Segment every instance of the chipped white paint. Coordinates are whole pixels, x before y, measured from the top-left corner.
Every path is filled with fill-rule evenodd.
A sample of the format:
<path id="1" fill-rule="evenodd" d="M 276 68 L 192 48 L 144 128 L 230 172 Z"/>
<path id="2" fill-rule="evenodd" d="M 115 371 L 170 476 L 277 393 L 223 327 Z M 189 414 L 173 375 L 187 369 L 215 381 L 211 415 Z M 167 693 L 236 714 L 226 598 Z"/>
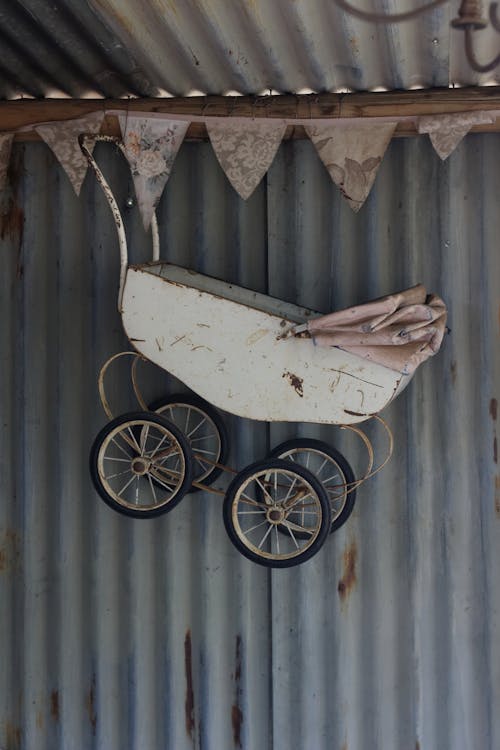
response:
<path id="1" fill-rule="evenodd" d="M 214 405 L 239 416 L 259 420 L 346 424 L 359 422 L 383 409 L 411 378 L 336 348 L 316 347 L 309 338 L 283 338 L 293 323 L 302 322 L 315 313 L 281 301 L 164 263 L 129 268 L 123 295 L 122 318 L 127 335 L 135 347 L 146 357 L 181 380 L 194 391 Z"/>

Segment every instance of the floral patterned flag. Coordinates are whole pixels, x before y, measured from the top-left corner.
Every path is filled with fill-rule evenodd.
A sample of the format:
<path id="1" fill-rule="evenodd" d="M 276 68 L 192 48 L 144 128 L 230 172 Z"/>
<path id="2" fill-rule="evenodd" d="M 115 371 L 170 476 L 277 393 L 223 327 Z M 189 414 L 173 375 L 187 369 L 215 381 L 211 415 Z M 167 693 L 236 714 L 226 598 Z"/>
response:
<path id="1" fill-rule="evenodd" d="M 207 122 L 207 129 L 213 149 L 221 166 L 232 185 L 243 199 L 249 198 L 269 168 L 274 158 L 286 130 L 286 124 L 281 121 L 264 120 L 258 121 L 250 120 L 246 123 L 236 122 Z"/>
<path id="2" fill-rule="evenodd" d="M 189 122 L 185 121 L 160 119 L 120 115 L 119 119 L 124 143 L 125 152 L 131 168 L 135 188 L 139 207 L 145 230 L 149 227 L 155 209 L 161 197 L 164 188 L 172 169 L 175 158 L 189 126 Z"/>
<path id="3" fill-rule="evenodd" d="M 81 151 L 78 141 L 78 136 L 83 133 L 95 134 L 99 132 L 104 115 L 104 111 L 99 111 L 78 119 L 36 126 L 36 130 L 51 149 L 64 169 L 70 180 L 77 195 L 79 195 L 88 166 L 87 160 Z"/>
<path id="4" fill-rule="evenodd" d="M 7 172 L 9 164 L 12 142 L 14 137 L 14 133 L 0 133 L 0 190 L 5 188 L 7 181 Z"/>
<path id="5" fill-rule="evenodd" d="M 458 145 L 464 137 L 474 125 L 490 123 L 495 122 L 496 116 L 486 112 L 480 111 L 478 112 L 470 112 L 456 113 L 444 115 L 428 116 L 419 118 L 418 129 L 419 133 L 428 133 L 435 150 L 442 160 L 446 159 Z"/>
<path id="6" fill-rule="evenodd" d="M 331 176 L 332 180 L 336 183 L 354 211 L 359 211 L 369 193 L 386 149 L 396 126 L 396 122 L 380 123 L 366 122 L 346 125 L 326 124 L 309 125 L 305 127 L 307 133 Z"/>

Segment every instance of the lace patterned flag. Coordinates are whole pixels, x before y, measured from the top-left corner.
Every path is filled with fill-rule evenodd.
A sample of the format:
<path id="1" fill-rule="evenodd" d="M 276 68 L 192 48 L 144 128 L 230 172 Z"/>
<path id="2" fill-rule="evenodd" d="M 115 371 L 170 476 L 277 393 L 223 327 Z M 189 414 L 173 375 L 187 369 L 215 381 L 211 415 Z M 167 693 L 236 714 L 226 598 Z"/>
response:
<path id="1" fill-rule="evenodd" d="M 36 126 L 35 129 L 51 149 L 67 174 L 77 195 L 79 195 L 88 166 L 87 160 L 81 151 L 78 141 L 78 136 L 83 133 L 95 134 L 99 132 L 105 112 L 101 111 L 90 114 L 78 119 Z"/>
<path id="2" fill-rule="evenodd" d="M 496 117 L 489 113 L 481 111 L 477 112 L 467 112 L 442 115 L 420 117 L 418 124 L 418 129 L 419 133 L 428 133 L 435 150 L 442 160 L 446 159 L 458 145 L 464 137 L 474 125 L 490 123 L 495 122 Z"/>
<path id="3" fill-rule="evenodd" d="M 149 227 L 155 209 L 161 197 L 164 188 L 172 169 L 175 158 L 189 126 L 189 122 L 185 121 L 120 115 L 119 118 L 126 155 L 130 165 L 140 211 L 145 229 Z"/>
<path id="4" fill-rule="evenodd" d="M 367 197 L 373 184 L 378 169 L 396 126 L 396 122 L 375 124 L 366 122 L 347 125 L 318 124 L 305 127 L 307 133 L 331 176 L 355 212 L 359 211 Z"/>
<path id="5" fill-rule="evenodd" d="M 7 181 L 7 173 L 9 164 L 12 142 L 14 137 L 14 133 L 0 133 L 0 190 L 6 187 Z"/>
<path id="6" fill-rule="evenodd" d="M 234 188 L 244 200 L 249 198 L 271 165 L 286 130 L 286 124 L 281 121 L 265 120 L 250 120 L 246 122 L 207 122 L 207 129 L 213 149 L 222 168 Z"/>

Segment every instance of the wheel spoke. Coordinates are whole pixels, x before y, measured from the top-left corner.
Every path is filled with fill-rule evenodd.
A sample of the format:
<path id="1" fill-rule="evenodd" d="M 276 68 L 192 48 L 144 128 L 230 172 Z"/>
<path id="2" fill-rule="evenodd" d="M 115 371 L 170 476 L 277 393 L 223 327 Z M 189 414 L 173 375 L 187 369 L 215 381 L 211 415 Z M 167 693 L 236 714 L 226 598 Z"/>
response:
<path id="1" fill-rule="evenodd" d="M 148 457 L 152 460 L 157 453 L 164 442 L 168 437 L 169 433 L 165 433 L 160 441 L 157 445 L 153 452 L 148 455 Z"/>
<path id="2" fill-rule="evenodd" d="M 214 431 L 214 433 L 196 437 L 197 438 L 190 438 L 190 436 L 187 437 L 189 437 L 191 442 L 197 442 L 207 440 L 212 440 L 217 439 L 216 433 Z"/>
<path id="3" fill-rule="evenodd" d="M 258 485 L 261 489 L 264 494 L 268 496 L 271 503 L 272 504 L 274 504 L 274 499 L 266 488 L 262 483 L 258 477 L 256 477 L 255 480 Z"/>
<path id="4" fill-rule="evenodd" d="M 297 476 L 296 475 L 292 483 L 289 488 L 288 492 L 284 500 L 283 501 L 283 505 L 287 506 L 288 500 L 294 487 L 298 480 Z M 302 499 L 303 496 L 302 496 L 298 499 Z"/>
<path id="5" fill-rule="evenodd" d="M 295 537 L 288 521 L 289 520 L 285 520 L 283 524 L 288 531 L 294 543 L 296 548 L 299 549 L 299 545 Z"/>
<path id="6" fill-rule="evenodd" d="M 261 549 L 264 542 L 272 530 L 273 526 L 272 524 L 269 524 L 269 527 L 258 546 L 259 549 Z M 263 522 L 266 523 L 266 521 Z"/>
<path id="7" fill-rule="evenodd" d="M 105 476 L 103 480 L 108 481 L 111 479 L 131 473 L 132 469 L 127 469 L 127 470 L 113 474 L 114 475 Z"/>
<path id="8" fill-rule="evenodd" d="M 136 477 L 136 475 L 134 474 L 131 479 L 127 482 L 117 494 L 120 498 L 121 497 L 122 493 L 127 489 L 134 480 Z"/>
<path id="9" fill-rule="evenodd" d="M 195 450 L 196 454 L 200 454 L 201 453 L 209 455 L 216 455 L 217 452 L 215 451 L 208 451 L 210 450 L 203 449 L 196 447 Z"/>
<path id="10" fill-rule="evenodd" d="M 260 523 L 255 525 L 250 528 L 245 530 L 245 534 L 248 534 L 258 528 L 259 528 L 267 523 L 267 519 L 263 519 L 265 520 L 261 522 Z M 267 537 L 267 533 L 268 533 L 267 531 L 266 535 Z M 272 528 L 272 526 L 269 527 Z"/>
<path id="11" fill-rule="evenodd" d="M 144 455 L 145 450 L 147 442 L 149 431 L 149 425 L 142 429 L 141 434 L 141 443 L 140 448 L 141 456 Z"/>
<path id="12" fill-rule="evenodd" d="M 129 455 L 123 447 L 118 442 L 116 438 L 117 437 L 113 437 L 112 436 L 111 441 L 126 457 L 127 455 L 127 460 L 130 461 L 131 459 L 130 455 Z M 128 441 L 126 445 L 130 448 Z"/>
<path id="13" fill-rule="evenodd" d="M 151 491 L 154 499 L 154 503 L 157 505 L 158 504 L 158 500 L 154 486 L 153 482 L 151 478 L 151 476 L 148 472 L 147 476 Z"/>
<path id="14" fill-rule="evenodd" d="M 130 427 L 131 426 L 127 426 L 127 432 L 129 433 L 133 443 L 138 451 L 139 455 L 142 455 L 141 449 Z"/>
<path id="15" fill-rule="evenodd" d="M 207 421 L 203 416 L 200 421 L 190 432 L 186 432 L 186 436 L 188 439 L 192 439 L 192 435 Z M 204 439 L 199 437 L 196 439 Z"/>
<path id="16" fill-rule="evenodd" d="M 291 532 L 292 528 L 295 531 L 308 534 L 312 536 L 315 532 L 317 528 L 310 528 L 299 525 L 292 522 L 287 519 L 283 522 Z"/>

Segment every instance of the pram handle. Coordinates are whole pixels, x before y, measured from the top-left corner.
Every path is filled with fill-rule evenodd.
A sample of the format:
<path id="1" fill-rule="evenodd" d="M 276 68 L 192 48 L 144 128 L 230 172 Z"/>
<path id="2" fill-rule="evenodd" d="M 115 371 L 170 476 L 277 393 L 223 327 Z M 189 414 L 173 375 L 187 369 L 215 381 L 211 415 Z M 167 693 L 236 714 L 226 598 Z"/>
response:
<path id="1" fill-rule="evenodd" d="M 125 150 L 123 144 L 118 137 L 105 135 L 91 135 L 81 134 L 78 139 L 80 147 L 94 173 L 103 191 L 111 210 L 117 231 L 120 255 L 120 275 L 118 299 L 118 308 L 121 312 L 123 291 L 128 265 L 128 248 L 123 219 L 119 208 L 110 186 L 90 151 L 88 144 L 100 141 L 114 143 L 125 156 Z M 156 213 L 154 212 L 151 220 L 152 242 L 153 249 L 152 256 L 153 263 L 159 260 L 159 234 Z"/>

